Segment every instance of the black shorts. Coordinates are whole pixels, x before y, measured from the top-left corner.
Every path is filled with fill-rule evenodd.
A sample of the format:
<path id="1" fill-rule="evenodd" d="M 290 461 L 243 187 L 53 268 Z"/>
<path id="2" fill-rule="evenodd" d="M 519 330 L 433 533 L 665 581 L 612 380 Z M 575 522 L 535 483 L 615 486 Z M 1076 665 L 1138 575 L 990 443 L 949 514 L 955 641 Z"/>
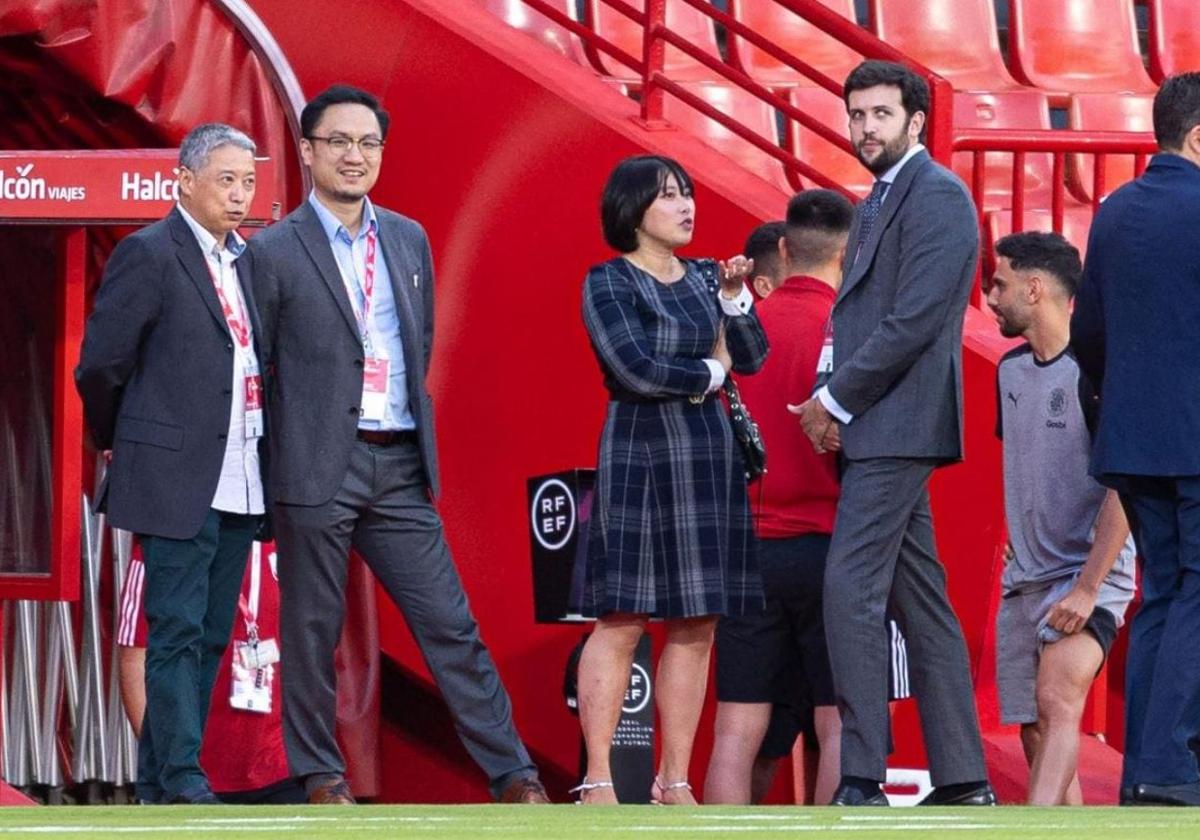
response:
<path id="1" fill-rule="evenodd" d="M 824 628 L 822 594 L 825 562 L 830 542 L 829 535 L 811 534 L 792 538 L 759 540 L 759 557 L 767 603 L 762 613 L 722 617 L 716 629 L 716 676 L 718 701 L 751 703 L 784 702 L 800 707 L 834 705 L 835 699 Z"/>

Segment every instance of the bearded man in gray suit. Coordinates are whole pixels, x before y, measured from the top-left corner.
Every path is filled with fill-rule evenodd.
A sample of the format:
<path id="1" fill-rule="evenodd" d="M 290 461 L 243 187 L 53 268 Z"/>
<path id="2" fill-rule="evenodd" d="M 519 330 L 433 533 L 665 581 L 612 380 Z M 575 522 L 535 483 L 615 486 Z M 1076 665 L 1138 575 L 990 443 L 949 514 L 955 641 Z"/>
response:
<path id="1" fill-rule="evenodd" d="M 899 64 L 867 60 L 852 72 L 843 85 L 852 143 L 861 162 L 877 177 L 870 196 L 859 205 L 850 235 L 843 282 L 832 314 L 833 356 L 830 378 L 806 404 L 790 407 L 818 451 L 843 450 L 842 488 L 825 581 L 825 623 L 837 698 L 842 717 L 842 778 L 833 805 L 887 805 L 879 784 L 885 780 L 888 745 L 886 609 L 890 603 L 907 641 L 911 682 L 916 696 L 935 790 L 921 804 L 994 804 L 996 798 L 987 780 L 964 637 L 946 595 L 945 570 L 937 559 L 927 487 L 934 468 L 962 459 L 961 343 L 963 318 L 975 272 L 979 243 L 975 209 L 958 177 L 932 160 L 922 144 L 930 93 L 924 80 Z"/>
<path id="2" fill-rule="evenodd" d="M 283 684 L 283 732 L 291 773 L 302 779 L 311 803 L 352 804 L 334 734 L 335 702 L 334 650 L 342 627 L 348 551 L 355 547 L 402 612 L 449 707 L 464 746 L 489 779 L 493 796 L 504 802 L 548 802 L 536 770 L 514 727 L 510 701 L 471 613 L 431 498 L 439 490 L 432 403 L 425 386 L 433 335 L 433 271 L 429 242 L 419 223 L 375 205 L 366 197 L 379 176 L 389 118 L 374 96 L 349 86 L 335 86 L 316 96 L 302 111 L 300 153 L 312 176 L 313 192 L 296 211 L 254 239 L 248 251 L 256 276 L 272 427 L 268 471 L 279 558 L 282 654 L 287 674 Z"/>

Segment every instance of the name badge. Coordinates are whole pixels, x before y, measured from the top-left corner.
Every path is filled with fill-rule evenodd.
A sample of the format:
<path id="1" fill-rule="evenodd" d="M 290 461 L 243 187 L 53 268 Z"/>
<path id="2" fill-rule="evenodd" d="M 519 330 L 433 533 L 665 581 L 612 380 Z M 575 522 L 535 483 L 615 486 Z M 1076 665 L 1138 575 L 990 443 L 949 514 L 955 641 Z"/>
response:
<path id="1" fill-rule="evenodd" d="M 824 340 L 818 360 L 816 373 L 818 377 L 822 375 L 828 376 L 832 374 L 833 368 L 833 338 L 829 334 Z"/>
<path id="2" fill-rule="evenodd" d="M 253 637 L 249 642 L 238 643 L 232 663 L 230 706 L 237 709 L 263 714 L 270 713 L 272 706 L 272 687 L 275 675 L 275 667 L 279 660 L 278 644 L 272 639 L 259 640 Z"/>
<path id="3" fill-rule="evenodd" d="M 365 420 L 384 421 L 388 400 L 390 359 L 367 356 L 364 362 L 363 385 L 360 417 Z"/>
<path id="4" fill-rule="evenodd" d="M 262 378 L 259 371 L 257 360 L 251 356 L 243 367 L 244 405 L 244 426 L 246 439 L 256 439 L 262 437 L 264 432 L 263 397 Z"/>

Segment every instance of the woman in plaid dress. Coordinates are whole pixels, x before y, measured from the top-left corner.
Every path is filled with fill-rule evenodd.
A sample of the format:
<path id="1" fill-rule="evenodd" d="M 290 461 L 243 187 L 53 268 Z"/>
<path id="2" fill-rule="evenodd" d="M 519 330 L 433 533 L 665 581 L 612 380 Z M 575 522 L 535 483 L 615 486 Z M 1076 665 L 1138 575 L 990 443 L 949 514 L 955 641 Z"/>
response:
<path id="1" fill-rule="evenodd" d="M 680 260 L 673 252 L 691 241 L 694 223 L 693 183 L 678 163 L 655 155 L 623 160 L 608 179 L 601 210 L 605 239 L 624 255 L 592 268 L 584 284 L 583 317 L 610 396 L 600 447 L 583 610 L 598 617 L 579 665 L 580 716 L 588 755 L 587 775 L 579 789 L 584 803 L 615 803 L 608 750 L 618 721 L 635 648 L 649 617 L 663 618 L 667 637 L 655 679 L 662 734 L 661 760 L 651 793 L 653 801 L 695 804 L 686 776 L 707 682 L 709 656 L 717 617 L 762 608 L 763 594 L 756 562 L 743 467 L 725 408 L 716 395 L 730 369 L 748 374 L 760 368 L 768 347 L 743 280 L 752 265 L 741 256 L 725 262 Z"/>

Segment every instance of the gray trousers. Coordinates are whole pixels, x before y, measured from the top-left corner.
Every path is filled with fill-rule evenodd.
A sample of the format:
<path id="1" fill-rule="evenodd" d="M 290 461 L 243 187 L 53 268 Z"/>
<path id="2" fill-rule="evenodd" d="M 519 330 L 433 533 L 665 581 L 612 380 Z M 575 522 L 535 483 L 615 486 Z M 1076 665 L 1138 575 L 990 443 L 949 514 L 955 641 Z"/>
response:
<path id="1" fill-rule="evenodd" d="M 454 719 L 463 745 L 489 778 L 494 796 L 517 777 L 536 775 L 536 770 L 514 727 L 510 701 L 490 655 L 482 641 L 444 537 L 442 523 L 429 498 L 418 448 L 414 445 L 375 446 L 359 441 L 354 445 L 346 478 L 332 500 L 317 507 L 274 504 L 273 513 L 279 560 L 284 740 L 291 772 L 297 776 L 342 776 L 346 769 L 335 739 L 336 691 L 334 652 L 342 630 L 348 552 L 352 546 L 359 552 L 405 618 Z"/>
<path id="2" fill-rule="evenodd" d="M 842 718 L 841 773 L 846 776 L 885 780 L 889 738 L 888 691 L 888 641 L 884 614 L 889 606 L 906 639 L 910 681 L 918 706 L 934 786 L 987 779 L 965 643 L 960 626 L 947 598 L 945 571 L 937 558 L 927 487 L 935 463 L 905 459 L 870 459 L 846 462 L 824 585 L 824 616 L 836 695 Z"/>

